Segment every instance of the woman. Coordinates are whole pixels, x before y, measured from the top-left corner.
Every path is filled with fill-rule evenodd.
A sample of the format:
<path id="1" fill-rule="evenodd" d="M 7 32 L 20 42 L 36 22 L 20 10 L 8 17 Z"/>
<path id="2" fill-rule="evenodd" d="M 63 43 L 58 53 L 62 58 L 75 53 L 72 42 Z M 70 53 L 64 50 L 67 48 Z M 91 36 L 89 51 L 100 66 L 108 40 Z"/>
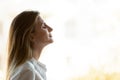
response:
<path id="1" fill-rule="evenodd" d="M 12 23 L 10 27 L 9 37 L 8 54 L 8 60 L 7 71 L 7 75 L 6 80 L 46 80 L 46 70 L 45 65 L 39 62 L 38 61 L 39 58 L 44 47 L 49 44 L 53 42 L 51 33 L 52 29 L 52 28 L 47 25 L 39 15 L 39 12 L 35 11 L 23 11 L 23 12 L 16 16 L 12 22 Z"/>

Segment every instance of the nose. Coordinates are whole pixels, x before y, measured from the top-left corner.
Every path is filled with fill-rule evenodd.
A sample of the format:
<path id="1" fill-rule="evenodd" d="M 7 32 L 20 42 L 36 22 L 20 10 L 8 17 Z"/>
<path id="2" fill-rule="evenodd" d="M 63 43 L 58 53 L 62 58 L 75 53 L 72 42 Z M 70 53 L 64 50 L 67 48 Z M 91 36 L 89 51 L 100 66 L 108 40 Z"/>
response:
<path id="1" fill-rule="evenodd" d="M 54 30 L 49 26 L 47 25 L 48 31 L 50 32 Z"/>

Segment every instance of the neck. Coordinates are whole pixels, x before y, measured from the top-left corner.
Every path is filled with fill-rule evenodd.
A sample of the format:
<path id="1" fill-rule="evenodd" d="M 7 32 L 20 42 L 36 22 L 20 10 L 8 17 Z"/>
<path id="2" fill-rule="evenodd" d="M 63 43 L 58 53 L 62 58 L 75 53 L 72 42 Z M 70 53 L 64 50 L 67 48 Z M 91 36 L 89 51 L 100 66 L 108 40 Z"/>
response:
<path id="1" fill-rule="evenodd" d="M 38 60 L 41 54 L 43 48 L 38 48 L 40 49 L 34 49 L 33 52 L 33 57 L 37 60 Z"/>

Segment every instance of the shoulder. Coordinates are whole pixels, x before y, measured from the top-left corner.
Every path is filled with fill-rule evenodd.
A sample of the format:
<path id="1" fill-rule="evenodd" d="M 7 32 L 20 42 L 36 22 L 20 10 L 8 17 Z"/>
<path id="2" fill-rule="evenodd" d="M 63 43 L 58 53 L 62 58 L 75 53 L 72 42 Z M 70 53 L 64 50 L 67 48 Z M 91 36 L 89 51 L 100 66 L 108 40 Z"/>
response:
<path id="1" fill-rule="evenodd" d="M 34 71 L 30 70 L 31 69 L 28 69 L 24 70 L 17 74 L 12 76 L 10 80 L 35 80 L 35 75 Z"/>
<path id="2" fill-rule="evenodd" d="M 29 71 L 34 71 L 35 70 L 34 63 L 33 65 L 31 61 L 26 61 L 26 62 L 17 68 L 16 71 L 19 71 L 20 69 L 20 72 Z"/>
<path id="3" fill-rule="evenodd" d="M 27 61 L 22 65 L 21 66 L 23 70 L 34 70 L 35 69 L 34 65 L 31 61 Z"/>
<path id="4" fill-rule="evenodd" d="M 30 61 L 26 61 L 26 62 L 15 69 L 14 72 L 11 77 L 11 80 L 34 80 L 35 76 L 35 71 L 34 66 Z M 28 79 L 29 78 L 31 79 Z"/>

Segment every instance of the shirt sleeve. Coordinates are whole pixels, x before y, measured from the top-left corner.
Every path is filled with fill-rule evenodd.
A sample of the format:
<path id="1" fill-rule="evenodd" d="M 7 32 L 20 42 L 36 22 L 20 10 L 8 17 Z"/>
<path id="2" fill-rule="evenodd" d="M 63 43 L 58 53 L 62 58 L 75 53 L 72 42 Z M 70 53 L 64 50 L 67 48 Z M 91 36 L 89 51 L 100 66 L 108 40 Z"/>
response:
<path id="1" fill-rule="evenodd" d="M 21 72 L 19 78 L 18 76 L 18 80 L 35 80 L 35 73 L 33 71 L 29 70 L 24 70 L 26 71 Z"/>

